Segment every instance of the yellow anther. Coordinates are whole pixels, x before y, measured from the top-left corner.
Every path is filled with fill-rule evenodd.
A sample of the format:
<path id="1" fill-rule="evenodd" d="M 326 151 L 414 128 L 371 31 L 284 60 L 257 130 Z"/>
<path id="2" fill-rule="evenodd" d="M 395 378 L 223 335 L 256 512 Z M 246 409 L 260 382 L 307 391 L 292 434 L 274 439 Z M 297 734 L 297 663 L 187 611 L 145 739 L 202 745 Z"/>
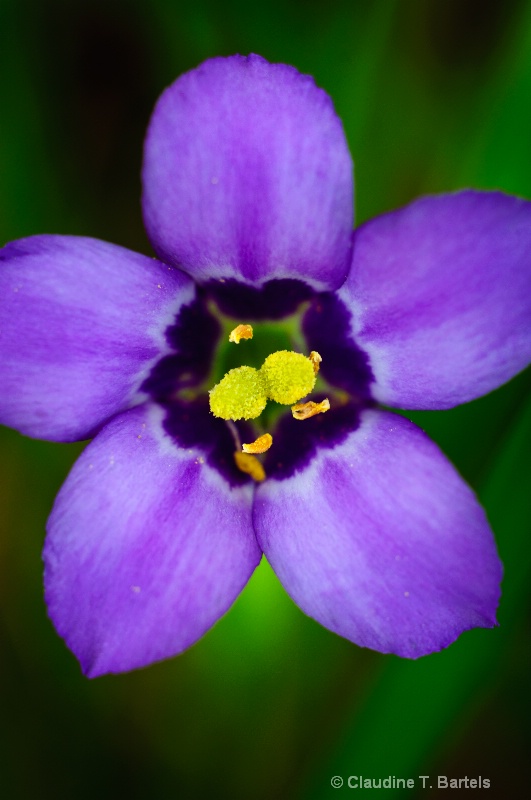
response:
<path id="1" fill-rule="evenodd" d="M 242 449 L 244 453 L 255 454 L 260 454 L 265 452 L 271 447 L 273 440 L 271 434 L 266 433 L 256 439 L 253 443 L 247 444 L 242 444 Z"/>
<path id="2" fill-rule="evenodd" d="M 238 344 L 241 339 L 253 339 L 253 329 L 251 325 L 247 324 L 240 324 L 232 330 L 229 336 L 229 342 L 232 342 Z"/>
<path id="3" fill-rule="evenodd" d="M 311 401 L 296 404 L 291 407 L 292 414 L 295 419 L 302 420 L 307 419 L 321 413 L 324 413 L 330 409 L 330 404 L 327 398 L 319 403 Z"/>
<path id="4" fill-rule="evenodd" d="M 264 380 L 267 397 L 281 404 L 290 405 L 296 402 L 310 393 L 314 387 L 316 379 L 313 364 L 308 358 L 299 353 L 284 350 L 275 352 L 266 358 L 260 370 Z"/>
<path id="5" fill-rule="evenodd" d="M 309 359 L 312 364 L 314 370 L 314 374 L 317 375 L 319 371 L 320 367 L 320 363 L 322 362 L 322 358 L 320 354 L 315 351 L 310 351 Z"/>
<path id="6" fill-rule="evenodd" d="M 218 384 L 209 391 L 210 408 L 214 416 L 228 420 L 249 419 L 258 417 L 265 408 L 267 401 L 267 396 L 263 379 L 260 372 L 252 367 L 243 366 L 229 371 Z"/>
<path id="7" fill-rule="evenodd" d="M 235 451 L 234 456 L 235 462 L 239 470 L 250 475 L 253 480 L 257 482 L 262 482 L 266 477 L 265 471 L 260 461 L 253 455 L 243 452 Z"/>
<path id="8" fill-rule="evenodd" d="M 314 388 L 322 359 L 319 353 L 312 351 L 308 357 L 292 351 L 282 350 L 270 354 L 259 369 L 247 366 L 232 369 L 209 391 L 210 409 L 214 416 L 224 419 L 231 426 L 237 450 L 234 456 L 237 467 L 258 482 L 266 478 L 262 464 L 254 455 L 264 453 L 272 446 L 273 440 L 269 433 L 261 435 L 253 442 L 241 445 L 239 435 L 232 421 L 243 419 L 253 419 L 259 416 L 266 406 L 268 400 L 291 406 L 294 418 L 301 420 L 329 410 L 330 406 L 328 399 L 319 402 L 298 402 L 307 396 Z M 240 324 L 230 333 L 229 341 L 239 343 L 242 338 L 251 339 L 254 331 L 250 325 Z"/>

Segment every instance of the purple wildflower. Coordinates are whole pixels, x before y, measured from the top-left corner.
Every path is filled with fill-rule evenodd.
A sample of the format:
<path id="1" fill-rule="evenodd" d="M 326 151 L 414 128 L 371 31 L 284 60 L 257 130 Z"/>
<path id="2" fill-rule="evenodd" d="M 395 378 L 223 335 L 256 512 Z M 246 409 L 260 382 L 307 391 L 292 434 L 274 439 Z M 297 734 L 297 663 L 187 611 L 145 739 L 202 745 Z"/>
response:
<path id="1" fill-rule="evenodd" d="M 159 261 L 92 239 L 44 235 L 13 242 L 0 251 L 1 421 L 31 436 L 62 442 L 95 437 L 80 457 L 59 494 L 49 520 L 44 554 L 46 597 L 51 618 L 89 676 L 132 669 L 177 654 L 201 637 L 232 604 L 264 554 L 295 603 L 323 625 L 360 645 L 413 658 L 444 648 L 470 627 L 494 625 L 502 569 L 485 515 L 473 494 L 439 450 L 416 426 L 378 404 L 410 409 L 444 409 L 472 399 L 504 383 L 527 365 L 531 351 L 531 203 L 496 192 L 469 191 L 426 198 L 362 225 L 353 235 L 352 164 L 341 125 L 326 94 L 291 67 L 238 56 L 212 60 L 178 79 L 159 99 L 147 134 L 143 172 L 143 207 L 147 231 Z M 250 443 L 259 431 L 248 422 L 228 424 L 209 413 L 207 391 L 212 362 L 220 337 L 220 317 L 212 308 L 237 322 L 280 321 L 298 311 L 305 345 L 320 354 L 331 410 L 302 422 L 282 413 L 271 429 L 275 443 L 263 458 L 267 479 L 258 485 L 236 468 L 233 431 Z M 244 365 L 247 343 L 230 346 Z"/>

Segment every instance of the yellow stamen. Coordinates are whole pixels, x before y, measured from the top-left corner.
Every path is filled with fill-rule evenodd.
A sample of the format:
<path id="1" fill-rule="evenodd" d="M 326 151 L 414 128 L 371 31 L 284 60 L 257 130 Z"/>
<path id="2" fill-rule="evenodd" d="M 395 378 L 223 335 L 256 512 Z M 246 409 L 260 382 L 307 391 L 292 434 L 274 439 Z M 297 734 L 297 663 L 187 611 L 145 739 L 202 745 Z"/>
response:
<path id="1" fill-rule="evenodd" d="M 257 482 L 262 482 L 266 476 L 263 466 L 256 456 L 243 452 L 235 451 L 234 456 L 235 462 L 239 470 L 250 475 L 253 480 Z"/>
<path id="2" fill-rule="evenodd" d="M 229 342 L 232 342 L 238 344 L 241 339 L 253 339 L 253 329 L 251 325 L 247 324 L 240 324 L 232 330 L 229 336 Z"/>
<path id="3" fill-rule="evenodd" d="M 266 479 L 264 467 L 255 454 L 265 453 L 272 446 L 273 438 L 269 433 L 259 436 L 254 442 L 242 444 L 233 420 L 254 419 L 260 415 L 270 399 L 282 405 L 291 406 L 293 418 L 302 420 L 330 410 L 330 404 L 328 398 L 319 403 L 310 401 L 299 403 L 314 389 L 322 358 L 318 352 L 311 351 L 309 357 L 292 351 L 282 350 L 269 354 L 259 369 L 243 366 L 229 370 L 219 382 L 209 392 L 210 410 L 214 416 L 226 420 L 233 435 L 236 451 L 233 456 L 238 469 L 247 474 L 257 483 Z M 253 339 L 252 325 L 240 324 L 230 332 L 229 341 L 237 344 L 243 339 Z"/>
<path id="4" fill-rule="evenodd" d="M 327 398 L 318 403 L 310 401 L 293 405 L 291 409 L 293 417 L 298 420 L 302 420 L 307 419 L 321 413 L 324 413 L 330 409 L 330 404 Z"/>
<path id="5" fill-rule="evenodd" d="M 309 359 L 312 364 L 314 371 L 315 376 L 319 372 L 320 366 L 321 361 L 322 363 L 322 358 L 319 353 L 315 351 L 310 351 Z"/>
<path id="6" fill-rule="evenodd" d="M 255 454 L 260 454 L 265 452 L 271 447 L 273 440 L 271 434 L 266 433 L 256 439 L 253 443 L 247 444 L 242 444 L 242 449 L 244 453 Z"/>

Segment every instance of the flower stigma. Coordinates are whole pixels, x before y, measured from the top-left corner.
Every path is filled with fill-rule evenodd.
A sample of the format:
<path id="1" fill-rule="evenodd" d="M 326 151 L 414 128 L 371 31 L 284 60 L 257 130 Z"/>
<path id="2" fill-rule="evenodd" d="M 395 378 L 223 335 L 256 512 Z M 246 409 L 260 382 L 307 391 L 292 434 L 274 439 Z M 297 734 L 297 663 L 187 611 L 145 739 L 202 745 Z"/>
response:
<path id="1" fill-rule="evenodd" d="M 316 377 L 312 361 L 300 353 L 284 350 L 273 353 L 267 357 L 260 370 L 265 383 L 268 398 L 284 405 L 291 405 L 307 395 L 312 391 L 315 385 Z"/>
<path id="2" fill-rule="evenodd" d="M 267 403 L 266 386 L 261 371 L 249 366 L 242 366 L 229 371 L 217 385 L 209 392 L 210 400 L 210 408 L 214 416 L 228 420 L 251 419 L 258 417 L 264 409 Z"/>

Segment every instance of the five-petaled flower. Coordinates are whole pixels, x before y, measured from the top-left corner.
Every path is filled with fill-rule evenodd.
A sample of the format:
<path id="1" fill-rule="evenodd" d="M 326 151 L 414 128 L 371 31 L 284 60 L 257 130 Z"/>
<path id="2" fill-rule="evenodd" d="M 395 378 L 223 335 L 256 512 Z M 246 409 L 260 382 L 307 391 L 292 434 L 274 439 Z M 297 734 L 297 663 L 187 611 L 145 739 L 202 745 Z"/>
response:
<path id="1" fill-rule="evenodd" d="M 201 637 L 232 604 L 264 554 L 289 594 L 309 616 L 359 645 L 412 658 L 444 648 L 470 627 L 494 625 L 502 569 L 485 515 L 471 491 L 434 444 L 415 425 L 381 405 L 410 409 L 444 409 L 470 400 L 499 386 L 525 367 L 531 355 L 531 203 L 496 192 L 466 191 L 423 199 L 364 224 L 353 233 L 353 167 L 341 125 L 325 92 L 290 66 L 237 56 L 210 60 L 170 85 L 157 104 L 147 133 L 143 169 L 143 212 L 157 260 L 88 238 L 39 235 L 8 244 L 0 253 L 0 420 L 30 436 L 57 441 L 92 439 L 65 482 L 50 516 L 45 549 L 45 590 L 50 616 L 89 676 L 128 670 L 177 654 Z M 208 391 L 218 379 L 222 324 L 256 323 L 275 322 L 287 337 L 297 319 L 301 324 L 291 349 L 320 354 L 322 361 L 314 401 L 330 398 L 330 410 L 301 421 L 283 410 L 264 427 L 248 421 L 225 422 L 209 413 Z M 237 468 L 234 437 L 251 443 L 267 429 L 274 443 L 261 458 L 267 479 L 259 483 Z M 253 342 L 222 346 L 246 365 Z M 272 327 L 262 326 L 262 348 Z"/>

